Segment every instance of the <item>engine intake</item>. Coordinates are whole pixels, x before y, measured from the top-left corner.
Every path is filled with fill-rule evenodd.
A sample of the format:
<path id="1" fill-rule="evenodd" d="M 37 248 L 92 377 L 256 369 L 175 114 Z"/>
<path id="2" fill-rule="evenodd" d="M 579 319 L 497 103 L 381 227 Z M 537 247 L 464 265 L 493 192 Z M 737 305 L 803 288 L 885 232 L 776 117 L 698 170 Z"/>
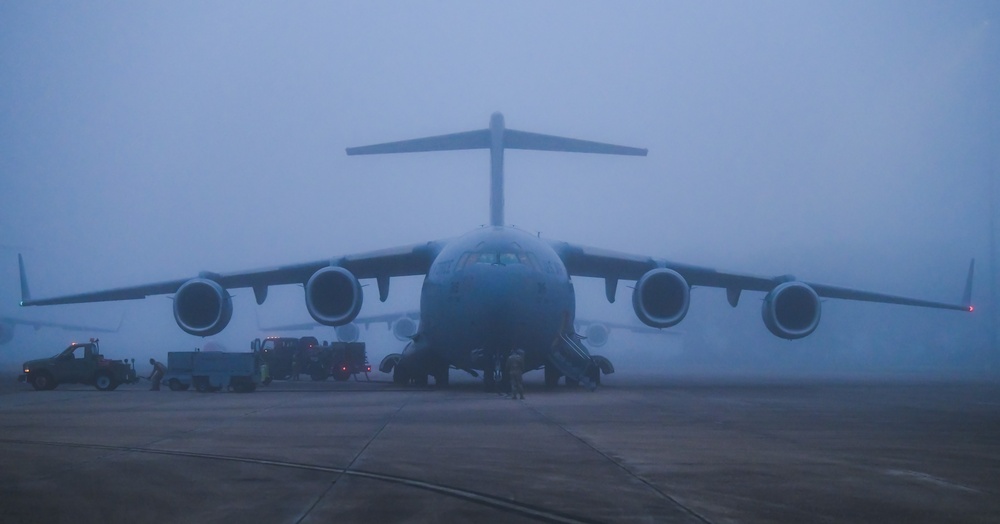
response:
<path id="1" fill-rule="evenodd" d="M 359 338 L 360 330 L 354 322 L 335 327 L 335 331 L 338 341 L 343 342 L 356 342 Z"/>
<path id="2" fill-rule="evenodd" d="M 602 347 L 607 343 L 609 336 L 609 329 L 603 324 L 595 323 L 588 326 L 585 332 L 586 339 L 589 345 L 595 347 Z"/>
<path id="3" fill-rule="evenodd" d="M 690 302 L 690 287 L 684 278 L 677 272 L 667 268 L 658 268 L 647 272 L 637 282 L 632 297 L 634 311 L 639 319 L 648 326 L 659 328 L 665 328 L 673 326 L 682 321 L 688 310 Z"/>
<path id="4" fill-rule="evenodd" d="M 232 302 L 227 290 L 215 281 L 202 278 L 195 278 L 184 283 L 175 293 L 173 305 L 175 319 L 179 327 L 184 331 L 192 335 L 205 337 L 214 335 L 222 331 L 228 324 L 232 316 Z"/>
<path id="5" fill-rule="evenodd" d="M 818 296 L 814 290 L 806 284 L 799 282 L 787 282 L 777 286 L 766 295 L 762 308 L 762 315 L 765 325 L 772 334 L 783 339 L 793 340 L 805 337 L 812 333 L 818 326 L 821 314 L 821 304 Z"/>
<path id="6" fill-rule="evenodd" d="M 353 274 L 341 267 L 327 267 L 319 270 L 310 277 L 305 287 L 306 306 L 311 316 L 320 324 L 331 326 L 340 326 L 352 322 L 357 316 L 362 306 L 363 296 L 360 284 Z"/>
<path id="7" fill-rule="evenodd" d="M 392 329 L 394 337 L 402 341 L 410 340 L 417 331 L 417 323 L 408 317 L 402 317 L 394 322 Z"/>

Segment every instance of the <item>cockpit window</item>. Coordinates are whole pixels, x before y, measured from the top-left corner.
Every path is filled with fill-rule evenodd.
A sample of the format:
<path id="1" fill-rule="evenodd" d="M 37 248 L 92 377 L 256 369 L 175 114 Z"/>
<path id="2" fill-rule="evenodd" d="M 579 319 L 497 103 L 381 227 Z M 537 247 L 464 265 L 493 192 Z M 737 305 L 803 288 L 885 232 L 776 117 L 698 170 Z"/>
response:
<path id="1" fill-rule="evenodd" d="M 475 258 L 477 264 L 493 264 L 497 263 L 498 255 L 497 253 L 479 253 Z"/>
<path id="2" fill-rule="evenodd" d="M 521 263 L 516 253 L 499 253 L 499 260 L 500 264 L 508 265 L 513 264 L 517 264 Z"/>
<path id="3" fill-rule="evenodd" d="M 533 258 L 523 252 L 470 252 L 461 257 L 458 264 L 458 268 L 466 268 L 477 264 L 524 265 L 533 268 L 537 268 L 537 265 Z"/>

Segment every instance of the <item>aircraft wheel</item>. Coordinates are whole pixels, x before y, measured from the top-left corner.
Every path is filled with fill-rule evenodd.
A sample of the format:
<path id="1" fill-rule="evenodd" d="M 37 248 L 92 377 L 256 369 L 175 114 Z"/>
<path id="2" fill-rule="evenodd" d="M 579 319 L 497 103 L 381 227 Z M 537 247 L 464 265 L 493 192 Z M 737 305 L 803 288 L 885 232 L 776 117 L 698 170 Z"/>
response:
<path id="1" fill-rule="evenodd" d="M 207 377 L 198 377 L 194 379 L 195 388 L 198 392 L 203 393 L 214 391 L 211 385 L 209 382 Z"/>
<path id="2" fill-rule="evenodd" d="M 595 365 L 588 369 L 587 375 L 595 385 L 600 385 L 601 381 L 601 372 L 599 368 Z"/>
<path id="3" fill-rule="evenodd" d="M 407 384 L 407 378 L 398 365 L 393 372 L 393 383 L 397 385 L 403 385 Z"/>
<path id="4" fill-rule="evenodd" d="M 33 375 L 31 382 L 34 389 L 39 391 L 44 390 L 53 390 L 58 385 L 49 372 L 44 371 L 37 374 Z"/>
<path id="5" fill-rule="evenodd" d="M 449 384 L 449 368 L 445 367 L 434 374 L 435 387 L 447 387 Z"/>
<path id="6" fill-rule="evenodd" d="M 116 386 L 112 377 L 107 373 L 101 372 L 96 375 L 94 382 L 96 389 L 103 391 L 109 391 L 113 390 Z"/>
<path id="7" fill-rule="evenodd" d="M 554 387 L 558 385 L 558 382 L 561 375 L 560 371 L 554 366 L 546 363 L 544 370 L 544 378 L 546 387 Z"/>

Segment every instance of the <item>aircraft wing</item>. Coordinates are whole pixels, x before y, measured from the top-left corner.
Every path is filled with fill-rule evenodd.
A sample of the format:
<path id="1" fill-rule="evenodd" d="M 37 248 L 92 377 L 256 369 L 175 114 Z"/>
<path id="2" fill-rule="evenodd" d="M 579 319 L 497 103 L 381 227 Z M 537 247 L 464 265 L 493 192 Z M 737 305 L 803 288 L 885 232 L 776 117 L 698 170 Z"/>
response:
<path id="1" fill-rule="evenodd" d="M 119 328 L 101 328 L 90 326 L 36 320 L 13 317 L 0 317 L 0 323 L 10 325 L 26 325 L 38 329 L 43 327 L 56 328 L 67 330 L 101 332 L 117 332 Z"/>
<path id="2" fill-rule="evenodd" d="M 367 329 L 371 324 L 385 322 L 389 324 L 402 318 L 407 318 L 414 321 L 419 321 L 419 311 L 414 310 L 403 312 L 374 315 L 360 315 L 353 320 L 352 323 L 362 325 Z M 294 331 L 311 330 L 315 328 L 324 328 L 328 327 L 316 323 L 314 320 L 310 322 L 280 325 L 274 326 L 259 327 L 259 329 L 266 331 Z"/>
<path id="3" fill-rule="evenodd" d="M 648 334 L 662 334 L 673 335 L 680 334 L 676 329 L 663 329 L 650 327 L 644 324 L 634 323 L 611 322 L 603 320 L 598 320 L 576 316 L 576 322 L 582 326 L 601 325 L 611 330 L 617 330 L 628 331 L 633 333 Z"/>
<path id="4" fill-rule="evenodd" d="M 706 267 L 679 263 L 666 260 L 561 242 L 552 242 L 553 247 L 563 260 L 570 275 L 603 278 L 608 282 L 608 300 L 614 302 L 613 282 L 616 286 L 618 280 L 638 280 L 648 271 L 658 268 L 666 268 L 677 272 L 692 286 L 706 286 L 726 289 L 731 305 L 735 306 L 741 291 L 745 290 L 769 292 L 780 284 L 796 280 L 792 275 L 769 277 L 721 271 Z M 816 283 L 802 282 L 814 290 L 819 297 L 885 303 L 966 311 L 971 311 L 971 289 L 974 261 L 970 264 L 963 303 L 949 303 L 925 300 Z"/>
<path id="5" fill-rule="evenodd" d="M 433 241 L 425 243 L 416 244 L 304 263 L 241 272 L 221 273 L 202 272 L 197 277 L 214 281 L 225 289 L 253 287 L 260 303 L 268 285 L 305 284 L 314 273 L 320 269 L 333 266 L 346 269 L 359 279 L 371 278 L 386 279 L 390 277 L 426 274 L 435 257 L 447 241 Z M 22 306 L 32 306 L 141 299 L 148 296 L 174 293 L 193 277 L 85 293 L 37 299 L 30 298 L 23 261 L 19 254 L 19 262 L 21 274 Z"/>

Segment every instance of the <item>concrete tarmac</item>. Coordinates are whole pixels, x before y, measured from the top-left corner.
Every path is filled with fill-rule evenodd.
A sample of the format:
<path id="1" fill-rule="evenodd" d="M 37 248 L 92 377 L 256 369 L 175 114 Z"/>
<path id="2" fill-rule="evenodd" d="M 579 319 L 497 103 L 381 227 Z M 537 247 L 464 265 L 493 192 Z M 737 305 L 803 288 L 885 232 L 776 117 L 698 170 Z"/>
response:
<path id="1" fill-rule="evenodd" d="M 8 382 L 0 394 L 0 522 L 78 523 L 195 522 L 610 522 L 614 523 L 709 522 L 1000 522 L 1000 386 L 980 383 L 753 382 L 640 379 L 614 375 L 596 392 L 562 387 L 548 391 L 528 374 L 526 401 L 483 392 L 477 383 L 459 380 L 446 390 L 397 388 L 390 383 L 276 382 L 251 394 L 148 391 L 148 382 L 103 393 L 83 385 L 42 392 Z"/>

